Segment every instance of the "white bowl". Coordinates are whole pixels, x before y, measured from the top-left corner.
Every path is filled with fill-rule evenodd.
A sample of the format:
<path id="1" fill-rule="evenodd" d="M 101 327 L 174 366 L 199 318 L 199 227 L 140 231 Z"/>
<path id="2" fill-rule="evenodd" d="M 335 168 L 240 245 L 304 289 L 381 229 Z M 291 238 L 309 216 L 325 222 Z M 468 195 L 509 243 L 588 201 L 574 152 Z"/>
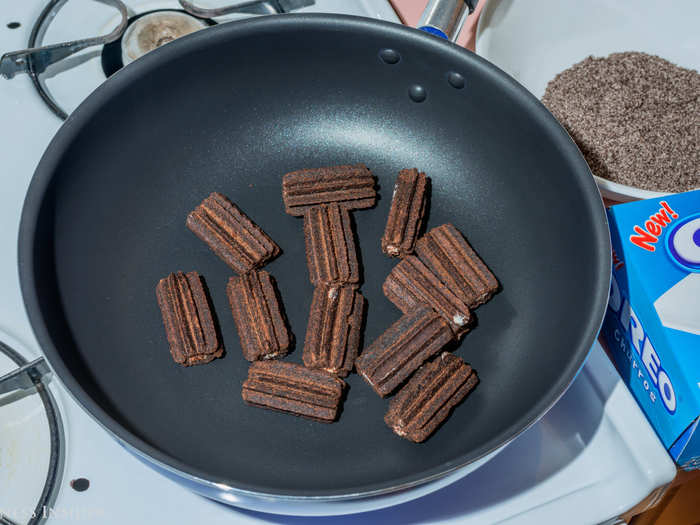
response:
<path id="1" fill-rule="evenodd" d="M 604 178 L 593 175 L 601 195 L 605 198 L 617 202 L 625 202 L 635 200 L 658 198 L 669 194 L 667 193 L 647 190 L 614 182 Z"/>
<path id="2" fill-rule="evenodd" d="M 488 1 L 481 15 L 477 29 L 476 52 L 515 78 L 539 98 L 543 96 L 547 84 L 556 74 L 591 55 L 602 56 L 621 51 L 640 51 L 660 56 L 682 67 L 697 69 L 700 65 L 700 33 L 697 28 L 700 17 L 700 0 L 675 0 L 670 7 L 664 7 L 664 3 L 644 2 L 637 0 L 589 0 L 583 3 L 572 0 L 540 0 L 533 2 L 510 0 L 480 0 Z M 620 202 L 658 197 L 666 194 L 616 183 L 596 176 L 595 180 L 603 197 Z"/>

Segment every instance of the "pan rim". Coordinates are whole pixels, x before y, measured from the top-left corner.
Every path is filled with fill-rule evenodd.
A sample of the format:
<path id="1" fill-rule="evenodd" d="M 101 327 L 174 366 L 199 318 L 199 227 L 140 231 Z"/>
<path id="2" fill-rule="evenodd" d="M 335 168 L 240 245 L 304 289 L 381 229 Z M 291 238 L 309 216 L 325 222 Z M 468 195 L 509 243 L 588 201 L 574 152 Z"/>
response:
<path id="1" fill-rule="evenodd" d="M 500 449 L 533 425 L 559 400 L 582 368 L 599 332 L 607 306 L 611 268 L 610 237 L 605 210 L 593 177 L 578 149 L 566 132 L 540 102 L 515 80 L 486 60 L 455 45 L 414 29 L 393 23 L 355 16 L 311 13 L 260 17 L 223 24 L 187 36 L 158 49 L 118 72 L 96 89 L 68 118 L 49 144 L 36 169 L 27 192 L 22 212 L 18 241 L 18 263 L 21 288 L 26 310 L 36 337 L 51 366 L 70 394 L 88 414 L 121 443 L 126 445 L 145 459 L 185 479 L 213 488 L 222 489 L 247 497 L 295 502 L 328 502 L 368 498 L 407 490 L 447 476 Z M 279 32 L 298 31 L 302 23 L 305 31 L 326 31 L 336 29 L 380 32 L 387 37 L 415 43 L 432 52 L 451 55 L 455 62 L 471 61 L 481 74 L 501 83 L 526 105 L 532 106 L 532 114 L 550 133 L 556 146 L 581 159 L 572 174 L 587 191 L 581 193 L 595 219 L 596 209 L 600 220 L 594 220 L 592 226 L 597 261 L 600 269 L 592 299 L 595 309 L 582 321 L 582 332 L 589 336 L 572 344 L 570 364 L 542 399 L 503 432 L 480 447 L 435 467 L 390 481 L 339 490 L 316 490 L 272 489 L 232 479 L 219 479 L 184 463 L 155 447 L 127 429 L 98 404 L 83 388 L 63 361 L 51 338 L 43 315 L 35 278 L 34 250 L 39 213 L 57 167 L 64 153 L 82 128 L 100 108 L 103 102 L 158 66 L 178 57 L 181 52 L 204 48 L 210 42 L 222 38 L 241 38 L 264 29 Z"/>

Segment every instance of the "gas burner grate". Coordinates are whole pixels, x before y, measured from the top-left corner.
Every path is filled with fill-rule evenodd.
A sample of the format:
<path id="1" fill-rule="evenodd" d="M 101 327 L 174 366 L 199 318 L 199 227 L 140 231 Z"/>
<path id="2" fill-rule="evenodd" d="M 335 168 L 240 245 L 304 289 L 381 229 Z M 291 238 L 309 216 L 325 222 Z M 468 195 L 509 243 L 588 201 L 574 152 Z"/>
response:
<path id="1" fill-rule="evenodd" d="M 36 50 L 41 49 L 40 42 L 50 23 L 56 16 L 61 7 L 68 0 L 50 0 L 38 17 L 32 28 L 28 43 L 28 50 Z M 49 64 L 45 64 L 42 68 L 38 68 L 35 60 L 30 58 L 27 63 L 27 72 L 32 80 L 32 84 L 44 103 L 55 115 L 64 120 L 68 117 L 68 113 L 56 102 L 40 79 L 40 75 Z M 121 38 L 127 26 L 128 18 L 126 6 L 119 0 L 107 0 L 107 2 L 119 9 L 122 18 L 118 26 L 109 34 L 102 37 L 97 37 L 88 40 L 94 41 L 96 45 L 109 43 L 116 38 Z M 6 60 L 8 53 L 2 57 L 2 61 Z M 2 72 L 2 65 L 0 61 L 0 72 Z M 57 44 L 61 46 L 66 44 Z"/>
<path id="2" fill-rule="evenodd" d="M 217 24 L 214 18 L 237 14 L 252 15 L 264 15 L 288 13 L 315 4 L 315 0 L 256 0 L 239 2 L 221 8 L 203 8 L 188 0 L 178 0 L 172 9 L 156 9 L 130 16 L 126 4 L 121 0 L 98 0 L 117 9 L 121 16 L 118 25 L 106 35 L 41 47 L 41 41 L 51 23 L 67 0 L 50 0 L 40 14 L 31 31 L 27 49 L 4 54 L 0 59 L 0 75 L 11 78 L 18 73 L 25 72 L 30 75 L 34 87 L 47 107 L 58 117 L 65 120 L 69 114 L 53 97 L 41 76 L 49 66 L 61 61 L 78 52 L 93 46 L 102 46 L 101 65 L 106 79 L 124 66 L 126 56 L 130 61 L 163 44 L 198 29 Z M 150 21 L 138 28 L 143 32 L 138 36 L 153 36 L 155 40 L 142 49 L 140 39 L 135 39 L 137 50 L 133 59 L 130 52 L 126 55 L 124 44 L 131 45 L 130 32 L 138 21 L 158 13 L 170 14 L 169 26 L 163 21 Z M 175 17 L 186 25 L 190 24 L 190 28 L 173 31 Z M 133 50 L 133 46 L 126 49 Z"/>
<path id="3" fill-rule="evenodd" d="M 64 456 L 63 430 L 61 417 L 54 399 L 42 380 L 50 373 L 48 366 L 42 358 L 29 362 L 17 352 L 0 340 L 0 353 L 5 354 L 18 366 L 17 370 L 0 377 L 0 395 L 12 395 L 16 390 L 34 391 L 40 398 L 44 407 L 49 427 L 51 448 L 47 473 L 43 489 L 28 525 L 34 525 L 43 521 L 44 509 L 48 507 L 54 502 L 60 486 L 59 482 L 62 476 Z M 0 512 L 0 525 L 15 525 L 9 518 Z"/>

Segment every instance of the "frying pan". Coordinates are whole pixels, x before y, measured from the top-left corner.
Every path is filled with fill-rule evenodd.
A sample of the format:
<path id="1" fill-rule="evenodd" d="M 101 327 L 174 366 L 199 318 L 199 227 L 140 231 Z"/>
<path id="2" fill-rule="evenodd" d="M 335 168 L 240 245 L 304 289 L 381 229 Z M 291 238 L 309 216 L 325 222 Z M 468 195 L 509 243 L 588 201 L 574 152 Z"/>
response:
<path id="1" fill-rule="evenodd" d="M 36 170 L 24 206 L 20 232 L 19 263 L 23 294 L 34 331 L 58 377 L 88 412 L 129 449 L 152 466 L 207 496 L 257 509 L 272 501 L 287 502 L 286 512 L 317 513 L 292 506 L 393 495 L 458 472 L 506 444 L 546 412 L 576 377 L 598 332 L 608 296 L 610 265 L 609 237 L 602 203 L 589 169 L 570 138 L 543 106 L 515 81 L 484 60 L 448 42 L 410 28 L 363 18 L 321 15 L 283 15 L 246 20 L 204 30 L 160 48 L 112 76 L 71 115 L 51 143 Z M 356 374 L 348 378 L 349 390 L 338 422 L 327 425 L 243 405 L 239 391 L 247 370 L 224 291 L 232 271 L 184 226 L 186 214 L 213 190 L 227 194 L 279 243 L 284 253 L 265 268 L 275 277 L 297 343 L 288 360 L 300 362 L 312 290 L 307 277 L 301 220 L 284 214 L 281 198 L 281 175 L 299 168 L 365 162 L 378 178 L 380 198 L 376 208 L 353 213 L 363 270 L 362 292 L 369 302 L 363 344 L 368 345 L 401 314 L 381 293 L 381 284 L 396 262 L 381 254 L 379 242 L 387 215 L 393 182 L 399 169 L 416 166 L 433 178 L 428 228 L 450 221 L 462 230 L 502 283 L 502 291 L 476 312 L 478 324 L 455 352 L 477 369 L 482 382 L 427 443 L 414 444 L 395 436 L 382 421 L 387 407 Z M 208 284 L 226 350 L 224 357 L 204 366 L 181 368 L 170 357 L 154 292 L 158 279 L 176 270 L 199 270 Z"/>

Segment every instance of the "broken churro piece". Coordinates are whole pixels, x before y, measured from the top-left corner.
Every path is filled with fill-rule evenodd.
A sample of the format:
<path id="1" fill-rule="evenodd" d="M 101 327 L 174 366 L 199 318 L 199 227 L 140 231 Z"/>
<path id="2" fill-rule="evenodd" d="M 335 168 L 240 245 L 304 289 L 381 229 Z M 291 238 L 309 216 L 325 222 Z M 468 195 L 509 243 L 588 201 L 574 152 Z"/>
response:
<path id="1" fill-rule="evenodd" d="M 412 253 L 422 224 L 426 201 L 426 191 L 429 179 L 421 172 L 414 168 L 400 171 L 395 184 L 391 205 L 384 233 L 381 242 L 382 251 L 391 257 L 402 257 Z"/>
<path id="2" fill-rule="evenodd" d="M 310 281 L 315 286 L 334 284 L 359 283 L 359 268 L 354 238 L 351 226 L 350 212 L 335 203 L 331 204 L 315 206 L 308 209 L 304 215 L 304 230 L 307 262 L 309 270 Z"/>
<path id="3" fill-rule="evenodd" d="M 352 210 L 372 207 L 376 201 L 375 178 L 367 167 L 363 164 L 327 167 L 314 169 L 305 169 L 285 174 L 283 178 L 282 191 L 286 212 L 295 216 L 302 216 L 309 207 L 321 204 L 337 202 L 347 209 Z"/>
<path id="4" fill-rule="evenodd" d="M 459 337 L 469 331 L 472 318 L 471 313 L 467 305 L 447 288 L 416 256 L 409 255 L 393 268 L 383 285 L 384 294 L 391 301 L 404 313 L 409 313 L 422 306 L 427 306 L 433 309 L 445 319 L 454 333 Z"/>
<path id="5" fill-rule="evenodd" d="M 243 383 L 242 394 L 244 401 L 250 405 L 284 412 L 322 422 L 330 423 L 335 420 L 345 385 L 344 381 L 324 371 L 308 369 L 298 364 L 280 361 L 257 361 L 250 365 L 247 380 Z"/>
<path id="6" fill-rule="evenodd" d="M 229 281 L 227 288 L 227 293 L 238 332 L 244 357 L 250 361 L 280 357 L 286 354 L 290 343 L 288 331 L 277 294 L 270 274 L 262 270 L 255 270 L 238 277 L 232 277 Z"/>
<path id="7" fill-rule="evenodd" d="M 422 366 L 392 400 L 385 416 L 385 422 L 396 434 L 414 442 L 421 442 L 428 438 L 449 416 L 452 409 L 465 398 L 478 383 L 477 373 L 460 358 L 448 352 L 443 352 L 440 356 Z"/>
<path id="8" fill-rule="evenodd" d="M 364 298 L 353 286 L 327 286 L 317 287 L 314 291 L 307 329 L 303 354 L 304 364 L 309 368 L 319 368 L 342 377 L 346 377 L 352 369 L 359 350 L 360 331 L 364 309 Z"/>
<path id="9" fill-rule="evenodd" d="M 427 307 L 420 308 L 409 314 L 406 314 L 393 324 L 368 347 L 356 361 L 356 370 L 382 398 L 389 394 L 404 381 L 427 360 L 439 352 L 449 343 L 456 339 L 446 322 L 434 311 Z"/>
<path id="10" fill-rule="evenodd" d="M 188 215 L 186 223 L 189 229 L 209 246 L 211 250 L 223 260 L 235 271 L 240 274 L 259 267 L 279 253 L 279 248 L 262 229 L 249 218 L 234 204 L 221 194 L 215 192 L 210 195 Z"/>
<path id="11" fill-rule="evenodd" d="M 161 312 L 172 357 L 178 363 L 184 366 L 207 363 L 222 355 L 224 349 L 219 343 L 209 302 L 201 278 L 197 272 L 176 272 L 160 280 L 156 288 L 156 296 Z"/>
<path id="12" fill-rule="evenodd" d="M 458 230 L 452 224 L 448 223 L 429 230 L 416 244 L 416 255 L 444 284 L 472 309 L 488 301 L 498 288 L 499 284 L 492 272 L 485 265 Z"/>

